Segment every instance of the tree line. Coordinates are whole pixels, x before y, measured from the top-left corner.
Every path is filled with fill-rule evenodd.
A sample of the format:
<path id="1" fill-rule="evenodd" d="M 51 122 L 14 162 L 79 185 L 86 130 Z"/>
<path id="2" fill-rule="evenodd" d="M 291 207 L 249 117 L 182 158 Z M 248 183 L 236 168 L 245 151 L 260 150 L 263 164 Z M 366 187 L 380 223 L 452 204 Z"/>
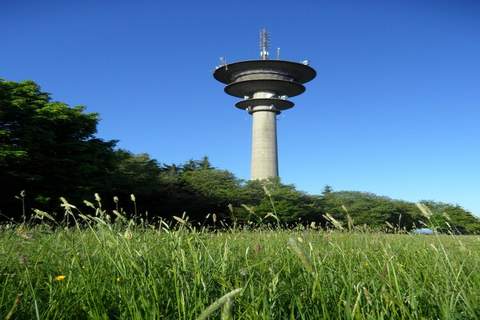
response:
<path id="1" fill-rule="evenodd" d="M 229 222 L 258 224 L 266 222 L 287 225 L 315 223 L 322 226 L 338 223 L 346 228 L 351 224 L 377 229 L 394 228 L 409 230 L 427 224 L 425 217 L 415 204 L 359 192 L 336 192 L 327 186 L 320 195 L 312 195 L 298 190 L 292 185 L 282 184 L 279 180 L 259 181 L 243 181 L 230 172 L 213 167 L 208 158 L 187 161 L 181 164 L 163 164 L 145 154 L 134 154 L 116 147 L 117 140 L 102 140 L 96 136 L 99 114 L 86 112 L 84 106 L 70 106 L 64 103 L 55 101 L 33 81 L 14 82 L 0 79 L 0 180 L 3 187 L 0 196 L 0 219 L 10 219 L 21 220 L 22 216 L 30 214 L 33 208 L 54 212 L 59 211 L 59 198 L 64 197 L 81 209 L 85 200 L 91 200 L 96 192 L 102 199 L 102 205 L 107 208 L 122 208 L 126 213 L 166 218 L 186 214 L 193 221 L 204 221 L 213 217 Z M 454 230 L 459 233 L 480 233 L 480 220 L 457 205 L 426 201 L 422 203 L 433 213 L 427 222 L 433 224 L 441 231 Z"/>

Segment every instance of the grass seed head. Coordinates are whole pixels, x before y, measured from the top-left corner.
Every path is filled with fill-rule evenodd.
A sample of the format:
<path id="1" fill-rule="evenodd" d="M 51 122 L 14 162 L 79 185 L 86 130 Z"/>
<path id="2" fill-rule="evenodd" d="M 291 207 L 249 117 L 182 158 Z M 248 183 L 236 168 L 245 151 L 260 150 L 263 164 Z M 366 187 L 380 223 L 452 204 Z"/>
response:
<path id="1" fill-rule="evenodd" d="M 306 253 L 300 246 L 297 241 L 297 240 L 292 237 L 290 237 L 288 241 L 288 245 L 300 259 L 306 270 L 313 274 L 315 272 L 311 259 Z"/>
<path id="2" fill-rule="evenodd" d="M 423 216 L 424 216 L 428 219 L 430 219 L 433 214 L 431 210 L 425 205 L 421 203 L 416 203 L 417 208 L 418 208 Z"/>

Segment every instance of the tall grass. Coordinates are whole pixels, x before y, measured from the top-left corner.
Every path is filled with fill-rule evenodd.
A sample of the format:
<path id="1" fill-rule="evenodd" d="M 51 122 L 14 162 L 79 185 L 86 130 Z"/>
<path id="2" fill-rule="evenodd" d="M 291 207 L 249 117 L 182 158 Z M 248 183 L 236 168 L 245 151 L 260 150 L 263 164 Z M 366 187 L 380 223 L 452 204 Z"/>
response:
<path id="1" fill-rule="evenodd" d="M 70 224 L 74 219 L 74 228 L 56 224 L 49 214 L 39 211 L 36 216 L 45 222 L 36 226 L 4 225 L 0 233 L 0 319 L 205 319 L 209 317 L 227 319 L 473 319 L 480 318 L 480 238 L 476 236 L 389 234 L 341 230 L 321 230 L 314 227 L 285 230 L 273 228 L 253 229 L 232 228 L 219 231 L 198 230 L 189 224 L 187 217 L 178 217 L 174 226 L 162 221 L 155 226 L 127 220 L 117 208 L 115 221 L 98 205 L 92 205 L 96 212 L 90 216 L 81 214 L 65 200 L 62 204 Z"/>

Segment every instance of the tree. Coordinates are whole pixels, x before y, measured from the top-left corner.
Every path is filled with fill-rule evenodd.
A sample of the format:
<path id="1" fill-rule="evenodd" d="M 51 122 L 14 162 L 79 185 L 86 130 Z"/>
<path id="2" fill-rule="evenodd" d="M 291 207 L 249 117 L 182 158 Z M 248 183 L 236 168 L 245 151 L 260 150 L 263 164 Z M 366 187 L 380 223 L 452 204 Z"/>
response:
<path id="1" fill-rule="evenodd" d="M 181 176 L 182 181 L 186 184 L 186 187 L 199 197 L 198 200 L 200 200 L 196 207 L 190 210 L 189 214 L 202 217 L 209 213 L 215 213 L 218 215 L 228 216 L 228 205 L 231 204 L 235 206 L 239 205 L 240 181 L 230 172 L 223 170 L 214 169 L 206 162 L 207 158 L 204 158 L 196 170 L 188 170 L 183 172 Z"/>
<path id="2" fill-rule="evenodd" d="M 325 185 L 325 186 L 322 192 L 322 195 L 325 196 L 332 193 L 333 192 L 333 188 L 329 185 Z"/>
<path id="3" fill-rule="evenodd" d="M 92 199 L 94 192 L 102 195 L 104 208 L 114 208 L 118 203 L 113 204 L 113 196 L 120 198 L 120 205 L 128 212 L 142 214 L 149 211 L 149 217 L 156 216 L 168 217 L 186 212 L 192 220 L 202 221 L 207 213 L 216 213 L 217 217 L 228 219 L 232 217 L 239 222 L 254 219 L 258 222 L 268 215 L 267 221 L 273 222 L 271 212 L 284 224 L 305 223 L 315 221 L 325 224 L 323 216 L 327 213 L 341 222 L 346 223 L 349 215 L 356 225 L 367 225 L 376 229 L 384 229 L 388 224 L 409 230 L 426 222 L 440 232 L 480 233 L 480 220 L 459 206 L 435 202 L 423 202 L 433 213 L 427 222 L 414 204 L 368 193 L 342 191 L 334 192 L 328 184 L 320 195 L 310 195 L 297 190 L 293 185 L 284 185 L 278 179 L 244 182 L 236 178 L 231 172 L 214 168 L 206 156 L 199 160 L 190 160 L 181 165 L 161 165 L 147 154 L 133 154 L 125 150 L 115 150 L 116 141 L 105 141 L 95 137 L 98 118 L 97 113 L 87 113 L 84 106 L 71 107 L 64 103 L 52 101 L 48 93 L 42 92 L 39 86 L 31 81 L 17 83 L 0 79 L 0 180 L 6 191 L 0 193 L 0 213 L 11 217 L 20 216 L 22 205 L 15 196 L 19 194 L 26 195 L 26 208 L 35 207 L 49 211 L 58 208 L 58 197 L 64 196 L 78 206 L 84 199 Z M 136 199 L 134 209 L 129 194 L 134 194 Z"/>
<path id="4" fill-rule="evenodd" d="M 347 213 L 352 218 L 355 225 L 366 225 L 372 228 L 379 229 L 384 229 L 387 222 L 392 225 L 398 228 L 405 228 L 408 230 L 412 228 L 418 220 L 419 213 L 414 204 L 378 196 L 374 194 L 361 192 L 341 191 L 343 192 L 332 192 L 324 195 L 322 203 L 323 205 L 323 210 L 331 215 L 337 220 L 347 222 Z"/>
<path id="5" fill-rule="evenodd" d="M 11 216 L 16 214 L 14 195 L 25 189 L 31 206 L 45 205 L 50 206 L 58 204 L 58 196 L 75 197 L 80 198 L 95 191 L 107 183 L 109 173 L 114 167 L 113 149 L 117 141 L 104 141 L 95 137 L 98 115 L 94 113 L 86 113 L 83 106 L 70 107 L 65 103 L 51 101 L 49 94 L 42 92 L 39 86 L 31 81 L 17 83 L 0 79 L 0 179 L 4 185 L 8 186 L 8 190 L 0 195 L 0 211 Z"/>
<path id="6" fill-rule="evenodd" d="M 430 201 L 421 201 L 421 203 L 427 207 L 431 211 L 432 215 L 429 219 L 421 219 L 430 227 L 440 232 L 450 232 L 460 234 L 480 234 L 480 219 L 471 214 L 460 206 L 440 202 Z"/>
<path id="7" fill-rule="evenodd" d="M 276 222 L 275 218 L 268 213 L 273 213 L 281 224 L 285 225 L 297 223 L 305 223 L 313 221 L 323 222 L 322 211 L 318 197 L 308 195 L 299 191 L 292 185 L 283 185 L 278 178 L 265 181 L 250 181 L 244 187 L 242 200 L 251 207 L 257 218 L 264 218 L 268 216 L 268 222 Z"/>

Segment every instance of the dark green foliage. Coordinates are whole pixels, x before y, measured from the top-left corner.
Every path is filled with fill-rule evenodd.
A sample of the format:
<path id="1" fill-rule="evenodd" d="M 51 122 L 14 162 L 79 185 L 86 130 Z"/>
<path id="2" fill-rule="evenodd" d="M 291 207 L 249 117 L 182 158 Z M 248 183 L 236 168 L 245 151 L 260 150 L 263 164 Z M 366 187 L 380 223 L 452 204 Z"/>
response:
<path id="1" fill-rule="evenodd" d="M 324 209 L 336 219 L 342 221 L 347 221 L 347 213 L 353 220 L 355 225 L 367 225 L 374 228 L 384 229 L 386 221 L 392 225 L 402 228 L 411 229 L 419 218 L 419 211 L 414 204 L 403 201 L 393 200 L 386 197 L 381 197 L 370 193 L 354 192 L 331 192 L 324 194 Z"/>
<path id="2" fill-rule="evenodd" d="M 319 197 L 309 195 L 303 192 L 296 190 L 294 186 L 281 184 L 279 180 L 274 179 L 266 182 L 252 181 L 248 182 L 244 187 L 242 191 L 243 201 L 251 205 L 253 210 L 258 217 L 264 217 L 270 214 L 274 215 L 267 221 L 272 222 L 276 222 L 275 215 L 282 224 L 289 224 L 324 220 L 322 216 L 324 209 Z"/>
<path id="3" fill-rule="evenodd" d="M 433 228 L 434 228 L 441 232 L 445 232 L 452 231 L 459 234 L 480 234 L 480 226 L 479 219 L 465 211 L 463 208 L 457 205 L 453 205 L 439 202 L 429 201 L 422 201 L 421 203 L 427 206 L 432 212 L 431 223 Z"/>
<path id="4" fill-rule="evenodd" d="M 229 222 L 258 224 L 264 222 L 283 225 L 304 224 L 315 222 L 324 226 L 333 224 L 325 217 L 329 216 L 345 226 L 364 225 L 381 230 L 388 228 L 409 230 L 426 225 L 442 232 L 452 231 L 458 233 L 480 233 L 480 223 L 478 219 L 458 206 L 432 202 L 424 202 L 432 211 L 432 217 L 426 219 L 414 204 L 360 192 L 334 192 L 330 186 L 326 186 L 321 195 L 310 195 L 297 190 L 293 185 L 284 185 L 279 180 L 242 182 L 230 172 L 214 168 L 207 157 L 200 160 L 190 160 L 183 164 L 160 164 L 146 154 L 136 155 L 124 150 L 115 149 L 116 141 L 104 141 L 95 137 L 98 115 L 94 113 L 86 113 L 83 106 L 71 107 L 63 103 L 51 101 L 49 94 L 41 91 L 38 85 L 31 81 L 18 83 L 0 80 L 0 177 L 4 190 L 0 195 L 0 216 L 18 219 L 28 216 L 33 207 L 51 212 L 58 209 L 60 195 L 81 208 L 83 200 L 92 200 L 94 193 L 100 194 L 104 208 L 114 208 L 146 218 L 181 216 L 185 212 L 192 221 L 204 222 L 207 214 Z"/>
<path id="5" fill-rule="evenodd" d="M 107 183 L 106 178 L 114 166 L 114 151 L 115 141 L 104 141 L 94 137 L 99 116 L 94 113 L 85 113 L 82 105 L 72 108 L 63 103 L 52 101 L 47 93 L 41 92 L 40 88 L 32 81 L 18 83 L 0 80 L 0 180 L 4 186 L 9 187 L 1 194 L 3 214 L 13 215 L 12 208 L 14 196 L 22 190 L 27 190 L 27 198 L 31 205 L 43 204 L 47 206 L 58 203 L 58 196 L 67 195 L 78 200 L 104 187 Z"/>

